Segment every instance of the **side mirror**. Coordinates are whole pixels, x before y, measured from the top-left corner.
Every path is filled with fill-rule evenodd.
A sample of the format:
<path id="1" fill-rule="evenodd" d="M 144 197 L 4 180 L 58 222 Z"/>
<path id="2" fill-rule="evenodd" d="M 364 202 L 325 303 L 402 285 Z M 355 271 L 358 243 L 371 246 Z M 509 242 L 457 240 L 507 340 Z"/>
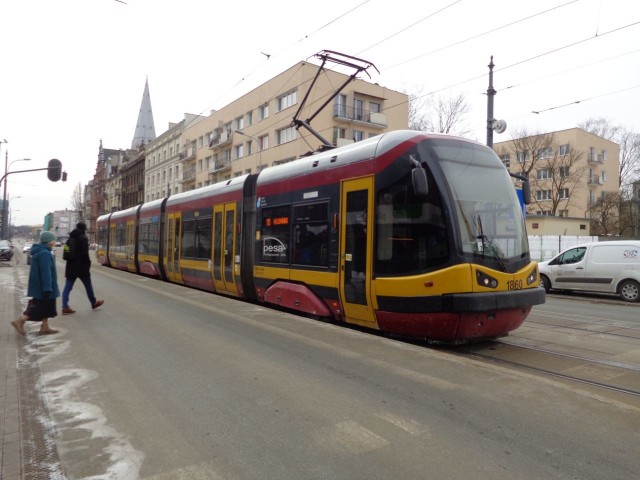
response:
<path id="1" fill-rule="evenodd" d="M 428 195 L 428 187 L 427 176 L 425 171 L 420 165 L 412 170 L 412 182 L 413 186 L 414 194 L 419 197 L 424 197 Z"/>

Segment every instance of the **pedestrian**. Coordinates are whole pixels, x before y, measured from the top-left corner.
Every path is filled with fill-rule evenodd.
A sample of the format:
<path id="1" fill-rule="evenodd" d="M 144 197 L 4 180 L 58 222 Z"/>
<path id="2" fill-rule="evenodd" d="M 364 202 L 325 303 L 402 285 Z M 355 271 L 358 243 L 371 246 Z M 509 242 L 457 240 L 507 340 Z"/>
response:
<path id="1" fill-rule="evenodd" d="M 56 303 L 56 298 L 60 296 L 57 280 L 56 263 L 51 250 L 55 244 L 55 235 L 49 231 L 45 231 L 40 235 L 40 244 L 34 244 L 31 249 L 31 263 L 29 275 L 27 295 L 31 298 L 26 309 L 20 318 L 11 322 L 13 326 L 19 334 L 25 335 L 24 325 L 26 321 L 41 322 L 39 335 L 56 334 L 59 330 L 51 329 L 48 323 L 49 319 L 57 316 Z"/>
<path id="2" fill-rule="evenodd" d="M 76 313 L 69 305 L 69 296 L 75 282 L 79 278 L 85 287 L 86 293 L 92 308 L 95 309 L 103 305 L 104 301 L 96 299 L 91 280 L 90 272 L 91 262 L 89 252 L 89 242 L 86 233 L 86 224 L 83 222 L 78 222 L 75 229 L 71 231 L 69 241 L 70 247 L 70 258 L 66 261 L 65 274 L 65 284 L 62 295 L 62 314 L 65 315 Z"/>

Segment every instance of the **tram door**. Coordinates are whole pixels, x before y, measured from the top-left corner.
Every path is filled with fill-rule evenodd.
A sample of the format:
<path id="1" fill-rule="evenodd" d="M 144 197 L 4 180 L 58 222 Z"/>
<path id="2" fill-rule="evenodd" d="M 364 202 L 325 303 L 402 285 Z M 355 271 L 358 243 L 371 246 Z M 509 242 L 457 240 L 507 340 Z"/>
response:
<path id="1" fill-rule="evenodd" d="M 167 239 L 166 244 L 167 248 L 166 255 L 166 268 L 167 276 L 170 281 L 182 283 L 179 263 L 180 255 L 181 223 L 181 215 L 180 212 L 168 215 L 167 224 Z"/>
<path id="2" fill-rule="evenodd" d="M 371 265 L 373 225 L 373 177 L 342 181 L 340 225 L 340 293 L 345 316 L 348 322 L 370 327 L 375 327 L 374 311 L 371 301 Z"/>
<path id="3" fill-rule="evenodd" d="M 236 220 L 237 214 L 236 203 L 229 203 L 221 205 L 215 205 L 214 210 L 213 241 L 213 273 L 214 283 L 216 290 L 237 295 L 235 262 L 237 237 L 236 234 Z"/>

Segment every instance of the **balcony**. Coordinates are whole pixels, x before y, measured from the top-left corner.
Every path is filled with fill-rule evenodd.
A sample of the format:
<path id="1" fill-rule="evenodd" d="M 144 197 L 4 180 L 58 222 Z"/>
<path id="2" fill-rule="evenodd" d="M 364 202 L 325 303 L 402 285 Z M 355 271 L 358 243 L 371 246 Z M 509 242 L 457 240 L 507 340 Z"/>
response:
<path id="1" fill-rule="evenodd" d="M 178 159 L 183 162 L 190 159 L 195 158 L 196 154 L 196 148 L 191 147 L 187 147 L 184 151 L 180 152 L 178 156 Z"/>
<path id="2" fill-rule="evenodd" d="M 601 177 L 593 175 L 591 176 L 589 176 L 587 181 L 589 185 L 604 185 L 604 182 Z"/>
<path id="3" fill-rule="evenodd" d="M 186 182 L 194 180 L 196 172 L 195 171 L 195 167 L 183 171 L 182 180 L 184 182 Z"/>
<path id="4" fill-rule="evenodd" d="M 588 153 L 587 158 L 588 163 L 594 164 L 598 165 L 603 163 L 604 161 L 604 155 L 602 154 Z"/>
<path id="5" fill-rule="evenodd" d="M 334 105 L 333 110 L 333 116 L 336 121 L 340 123 L 350 123 L 357 122 L 367 126 L 381 129 L 386 128 L 387 124 L 386 115 L 378 112 L 372 112 L 362 109 L 356 109 L 353 107 L 349 107 L 342 105 Z"/>
<path id="6" fill-rule="evenodd" d="M 220 161 L 216 161 L 212 167 L 208 169 L 207 173 L 217 173 L 231 169 L 231 161 L 229 160 L 218 160 Z"/>
<path id="7" fill-rule="evenodd" d="M 231 144 L 233 138 L 233 134 L 231 130 L 223 130 L 220 134 L 213 137 L 209 145 L 210 148 L 216 149 Z"/>

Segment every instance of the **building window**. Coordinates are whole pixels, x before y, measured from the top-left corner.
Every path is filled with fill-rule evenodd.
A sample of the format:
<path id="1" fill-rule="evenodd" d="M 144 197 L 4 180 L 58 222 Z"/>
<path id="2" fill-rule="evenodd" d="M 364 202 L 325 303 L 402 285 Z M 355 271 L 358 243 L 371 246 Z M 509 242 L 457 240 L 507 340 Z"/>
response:
<path id="1" fill-rule="evenodd" d="M 276 111 L 281 111 L 287 108 L 296 104 L 297 102 L 297 89 L 292 91 L 288 92 L 283 95 L 276 98 Z"/>
<path id="2" fill-rule="evenodd" d="M 560 210 L 559 215 L 557 216 L 567 218 L 568 216 L 568 210 Z"/>
<path id="3" fill-rule="evenodd" d="M 517 161 L 520 163 L 525 163 L 528 159 L 528 152 L 524 151 L 520 151 L 516 152 Z"/>
<path id="4" fill-rule="evenodd" d="M 381 113 L 381 104 L 376 102 L 369 102 L 369 107 L 370 113 Z"/>
<path id="5" fill-rule="evenodd" d="M 507 169 L 510 168 L 510 154 L 500 155 L 500 160 L 501 160 L 503 164 Z"/>
<path id="6" fill-rule="evenodd" d="M 559 145 L 559 155 L 564 156 L 568 155 L 570 151 L 570 147 L 569 144 Z"/>
<path id="7" fill-rule="evenodd" d="M 243 156 L 244 149 L 244 145 L 242 144 L 235 146 L 235 158 L 238 159 L 242 158 L 244 155 Z"/>
<path id="8" fill-rule="evenodd" d="M 244 116 L 243 118 L 242 116 L 235 119 L 235 129 L 238 130 L 242 131 L 244 128 Z"/>
<path id="9" fill-rule="evenodd" d="M 245 118 L 246 124 L 247 126 L 251 126 L 253 123 L 253 113 L 254 112 L 250 111 L 246 113 Z"/>
<path id="10" fill-rule="evenodd" d="M 569 189 L 567 188 L 563 188 L 559 190 L 559 198 L 562 199 L 568 199 L 569 197 Z"/>
<path id="11" fill-rule="evenodd" d="M 354 99 L 354 119 L 357 120 L 363 120 L 364 118 L 364 101 L 359 99 Z"/>
<path id="12" fill-rule="evenodd" d="M 279 145 L 295 140 L 297 132 L 294 126 L 288 127 L 277 131 L 277 141 Z"/>
<path id="13" fill-rule="evenodd" d="M 269 117 L 269 107 L 268 103 L 266 103 L 259 107 L 259 116 L 260 120 L 263 120 Z"/>
<path id="14" fill-rule="evenodd" d="M 552 152 L 552 148 L 550 147 L 546 147 L 544 148 L 538 149 L 537 154 L 537 158 L 540 159 L 547 159 L 552 158 L 553 153 Z"/>
<path id="15" fill-rule="evenodd" d="M 346 137 L 346 129 L 338 127 L 334 127 L 333 132 L 333 144 L 337 146 L 337 140 L 340 139 L 345 139 Z"/>
<path id="16" fill-rule="evenodd" d="M 259 144 L 258 144 L 260 151 L 265 150 L 269 147 L 269 139 L 268 135 L 266 135 L 258 137 Z"/>
<path id="17" fill-rule="evenodd" d="M 346 106 L 347 99 L 346 95 L 339 94 L 334 97 L 334 116 L 346 118 L 347 117 Z"/>
<path id="18" fill-rule="evenodd" d="M 560 167 L 558 171 L 560 177 L 562 178 L 569 177 L 570 171 L 569 167 L 567 166 L 563 167 Z"/>
<path id="19" fill-rule="evenodd" d="M 353 134 L 353 138 L 355 142 L 357 142 L 362 140 L 366 137 L 364 137 L 364 131 L 354 130 Z"/>
<path id="20" fill-rule="evenodd" d="M 552 198 L 551 195 L 551 190 L 540 190 L 536 191 L 536 199 L 539 200 L 548 200 Z"/>
<path id="21" fill-rule="evenodd" d="M 551 178 L 551 170 L 548 168 L 544 169 L 538 169 L 536 178 L 540 180 L 542 179 L 546 179 Z"/>

